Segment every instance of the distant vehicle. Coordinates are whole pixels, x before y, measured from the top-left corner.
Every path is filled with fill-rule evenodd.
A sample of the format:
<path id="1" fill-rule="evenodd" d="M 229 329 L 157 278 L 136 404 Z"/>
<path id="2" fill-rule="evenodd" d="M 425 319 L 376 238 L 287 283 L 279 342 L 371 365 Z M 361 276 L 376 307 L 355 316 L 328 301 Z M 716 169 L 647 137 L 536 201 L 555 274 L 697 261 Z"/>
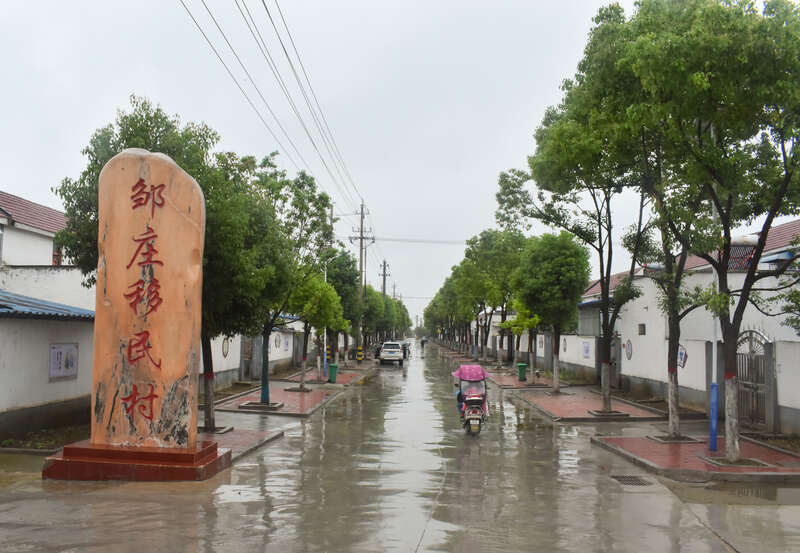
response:
<path id="1" fill-rule="evenodd" d="M 398 361 L 400 366 L 403 367 L 403 350 L 401 344 L 398 342 L 384 342 L 381 348 L 379 356 L 379 364 L 382 365 L 386 362 Z"/>

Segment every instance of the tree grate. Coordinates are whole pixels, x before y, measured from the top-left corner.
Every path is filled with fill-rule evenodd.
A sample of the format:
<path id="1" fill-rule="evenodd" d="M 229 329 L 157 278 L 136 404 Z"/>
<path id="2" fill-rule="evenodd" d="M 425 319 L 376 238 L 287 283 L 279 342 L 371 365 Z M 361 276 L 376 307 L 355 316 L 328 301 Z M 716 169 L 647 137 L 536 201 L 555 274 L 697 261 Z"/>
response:
<path id="1" fill-rule="evenodd" d="M 623 485 L 638 486 L 649 486 L 653 483 L 639 476 L 633 475 L 611 475 L 611 479 L 612 478 L 616 480 Z"/>

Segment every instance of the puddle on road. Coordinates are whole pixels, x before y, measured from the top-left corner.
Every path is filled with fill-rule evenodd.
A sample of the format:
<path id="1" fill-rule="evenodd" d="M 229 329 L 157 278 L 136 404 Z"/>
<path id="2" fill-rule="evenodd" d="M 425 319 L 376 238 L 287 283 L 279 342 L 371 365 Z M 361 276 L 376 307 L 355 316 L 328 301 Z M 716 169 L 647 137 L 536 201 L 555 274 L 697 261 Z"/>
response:
<path id="1" fill-rule="evenodd" d="M 214 492 L 214 499 L 217 504 L 258 502 L 264 500 L 263 495 L 258 488 L 253 486 L 231 485 L 220 485 Z"/>

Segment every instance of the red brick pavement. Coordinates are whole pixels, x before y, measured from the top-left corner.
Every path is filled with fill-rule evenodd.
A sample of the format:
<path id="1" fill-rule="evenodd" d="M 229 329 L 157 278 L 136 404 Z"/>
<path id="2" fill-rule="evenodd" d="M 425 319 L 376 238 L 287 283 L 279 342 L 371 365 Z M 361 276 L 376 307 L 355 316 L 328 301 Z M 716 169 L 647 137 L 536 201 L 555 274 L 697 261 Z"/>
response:
<path id="1" fill-rule="evenodd" d="M 573 419 L 602 421 L 606 418 L 593 416 L 589 410 L 602 410 L 602 399 L 600 395 L 593 393 L 588 389 L 577 387 L 572 387 L 559 394 L 549 395 L 543 392 L 524 391 L 518 392 L 521 397 L 535 406 L 557 418 L 568 421 Z M 631 417 L 659 420 L 664 418 L 655 413 L 612 399 L 611 410 L 620 411 Z"/>
<path id="2" fill-rule="evenodd" d="M 527 381 L 520 382 L 517 375 L 502 373 L 496 373 L 490 372 L 489 380 L 501 387 L 514 388 L 523 388 L 530 387 L 534 385 L 538 387 L 547 386 L 552 386 L 552 379 L 546 378 L 535 378 L 530 374 Z"/>
<path id="3" fill-rule="evenodd" d="M 709 451 L 707 443 L 660 443 L 645 437 L 595 437 L 595 441 L 616 446 L 617 450 L 626 457 L 633 456 L 643 460 L 659 469 L 674 470 L 687 470 L 714 473 L 774 473 L 800 475 L 800 456 L 791 455 L 757 444 L 742 440 L 740 444 L 742 457 L 760 460 L 773 466 L 768 467 L 746 466 L 719 466 L 704 460 L 700 457 L 725 458 L 725 438 L 718 438 L 717 452 Z"/>
<path id="4" fill-rule="evenodd" d="M 250 451 L 283 435 L 283 431 L 253 430 L 235 428 L 232 430 L 222 434 L 215 434 L 202 432 L 198 433 L 198 441 L 205 440 L 216 441 L 219 448 L 226 448 L 231 449 L 232 459 L 235 460 Z"/>
<path id="5" fill-rule="evenodd" d="M 365 373 L 357 372 L 338 371 L 337 374 L 336 384 L 341 384 L 348 385 L 354 381 L 362 377 Z M 322 381 L 317 381 L 317 369 L 306 370 L 306 383 L 327 383 L 327 380 L 324 376 Z M 292 382 L 300 382 L 301 376 L 299 373 L 287 379 Z"/>
<path id="6" fill-rule="evenodd" d="M 296 392 L 286 391 L 284 387 L 289 387 L 294 383 L 270 383 L 270 402 L 283 402 L 283 407 L 273 412 L 278 414 L 304 416 L 308 415 L 331 396 L 337 393 L 337 390 L 313 389 L 309 392 Z M 224 411 L 240 411 L 239 406 L 246 402 L 258 402 L 261 398 L 261 393 L 259 389 L 245 395 L 237 397 L 221 404 L 217 408 Z"/>

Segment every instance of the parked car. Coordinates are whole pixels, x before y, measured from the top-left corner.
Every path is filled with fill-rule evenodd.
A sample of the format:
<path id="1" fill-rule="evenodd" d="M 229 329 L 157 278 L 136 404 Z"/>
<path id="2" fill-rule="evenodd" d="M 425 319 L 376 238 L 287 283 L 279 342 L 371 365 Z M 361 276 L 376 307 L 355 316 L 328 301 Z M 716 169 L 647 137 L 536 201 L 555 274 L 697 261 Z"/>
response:
<path id="1" fill-rule="evenodd" d="M 386 362 L 398 361 L 400 366 L 403 367 L 403 351 L 400 342 L 385 342 L 381 347 L 379 357 L 379 364 L 382 365 Z"/>

